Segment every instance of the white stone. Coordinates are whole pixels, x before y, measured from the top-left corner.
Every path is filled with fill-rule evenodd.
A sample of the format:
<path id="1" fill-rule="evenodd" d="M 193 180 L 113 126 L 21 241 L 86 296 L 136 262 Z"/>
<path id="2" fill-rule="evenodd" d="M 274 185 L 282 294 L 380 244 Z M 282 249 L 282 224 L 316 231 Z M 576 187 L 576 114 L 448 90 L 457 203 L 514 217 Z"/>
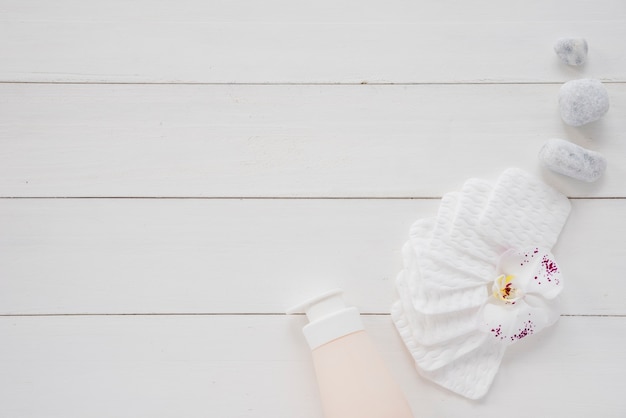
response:
<path id="1" fill-rule="evenodd" d="M 561 88 L 559 94 L 559 104 L 561 117 L 566 124 L 573 126 L 581 126 L 599 119 L 609 110 L 609 99 L 607 90 L 599 80 L 593 79 L 580 79 L 570 81 L 564 84 Z"/>
<path id="2" fill-rule="evenodd" d="M 605 158 L 602 154 L 587 149 L 565 140 L 559 139 L 550 139 L 544 145 L 539 153 L 539 159 L 544 165 L 553 171 L 576 179 L 588 182 L 594 182 L 602 176 L 606 168 L 607 163 Z"/>
<path id="3" fill-rule="evenodd" d="M 581 38 L 561 38 L 554 44 L 554 49 L 561 61 L 569 65 L 576 66 L 584 64 L 587 58 L 588 49 L 588 45 L 585 39 Z"/>

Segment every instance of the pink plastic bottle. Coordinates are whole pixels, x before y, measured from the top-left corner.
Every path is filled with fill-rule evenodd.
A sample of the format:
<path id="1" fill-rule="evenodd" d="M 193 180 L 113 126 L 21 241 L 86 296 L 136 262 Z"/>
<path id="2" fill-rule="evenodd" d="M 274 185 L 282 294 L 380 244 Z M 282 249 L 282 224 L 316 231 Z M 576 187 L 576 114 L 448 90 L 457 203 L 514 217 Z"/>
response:
<path id="1" fill-rule="evenodd" d="M 413 418 L 411 411 L 401 390 L 392 377 L 383 360 L 365 331 L 358 310 L 354 307 L 346 307 L 341 297 L 342 290 L 337 289 L 325 293 L 289 310 L 288 314 L 305 311 L 310 322 L 302 329 L 311 349 L 324 412 L 326 418 Z"/>

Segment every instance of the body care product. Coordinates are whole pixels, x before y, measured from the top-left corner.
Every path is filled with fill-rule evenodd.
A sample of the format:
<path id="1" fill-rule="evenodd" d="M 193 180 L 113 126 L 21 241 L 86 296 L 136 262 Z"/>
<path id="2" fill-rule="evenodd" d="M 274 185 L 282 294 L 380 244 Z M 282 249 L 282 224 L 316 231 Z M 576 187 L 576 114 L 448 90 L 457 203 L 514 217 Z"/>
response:
<path id="1" fill-rule="evenodd" d="M 411 410 L 399 386 L 394 380 L 383 359 L 365 330 L 358 311 L 355 307 L 347 307 L 341 297 L 341 290 L 332 290 L 291 309 L 288 313 L 305 312 L 310 322 L 304 327 L 303 331 L 311 350 L 324 412 L 326 418 L 413 418 Z"/>

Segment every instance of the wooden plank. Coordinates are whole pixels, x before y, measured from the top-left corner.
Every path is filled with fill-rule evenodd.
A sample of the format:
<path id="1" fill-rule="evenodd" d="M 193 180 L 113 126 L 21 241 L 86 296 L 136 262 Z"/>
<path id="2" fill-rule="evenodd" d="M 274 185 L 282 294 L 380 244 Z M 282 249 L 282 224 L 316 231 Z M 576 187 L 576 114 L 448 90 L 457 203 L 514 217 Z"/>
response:
<path id="1" fill-rule="evenodd" d="M 355 0 L 345 0 L 341 2 L 330 0 L 319 0 L 315 4 L 305 3 L 294 5 L 290 0 L 268 0 L 261 4 L 254 2 L 204 2 L 197 0 L 135 0 L 130 3 L 124 0 L 110 0 L 105 3 L 76 0 L 59 0 L 54 5 L 36 0 L 3 0 L 0 4 L 0 21 L 43 21 L 62 22 L 85 21 L 157 21 L 212 22 L 287 23 L 291 22 L 306 23 L 352 23 L 365 22 L 386 23 L 469 22 L 499 21 L 504 22 L 532 21 L 537 22 L 588 21 L 606 21 L 626 19 L 626 10 L 621 0 L 598 0 L 592 8 L 586 0 L 556 1 L 529 0 L 521 4 L 508 4 L 495 0 L 476 0 L 469 6 L 461 2 L 448 1 L 415 3 L 402 0 L 390 0 L 383 5 Z"/>
<path id="2" fill-rule="evenodd" d="M 305 321 L 303 317 L 267 316 L 191 316 L 127 317 L 105 316 L 101 317 L 0 317 L 0 332 L 3 336 L 0 354 L 0 415 L 14 417 L 152 417 L 237 417 L 322 418 L 310 355 L 299 330 Z M 510 418 L 525 418 L 529 416 L 600 416 L 604 418 L 622 417 L 626 401 L 617 382 L 626 371 L 623 347 L 626 342 L 626 320 L 622 318 L 565 317 L 552 329 L 510 348 L 489 394 L 480 402 L 467 401 L 427 382 L 418 376 L 394 329 L 388 316 L 365 316 L 366 327 L 405 392 L 416 415 L 479 418 L 501 417 L 504 410 Z"/>
<path id="3" fill-rule="evenodd" d="M 579 129 L 568 127 L 560 119 L 557 103 L 559 85 L 288 86 L 90 85 L 38 85 L 0 84 L 0 156 L 0 196 L 168 196 L 239 197 L 243 196 L 318 197 L 373 196 L 377 197 L 438 196 L 455 189 L 468 177 L 494 178 L 507 167 L 514 165 L 536 174 L 570 196 L 626 196 L 623 180 L 626 176 L 626 119 L 619 114 L 626 105 L 626 84 L 607 84 L 613 108 L 602 120 Z M 606 176 L 595 184 L 585 184 L 541 169 L 536 155 L 549 137 L 561 137 L 605 154 L 609 160 Z"/>
<path id="4" fill-rule="evenodd" d="M 120 0 L 101 4 L 64 0 L 48 5 L 32 1 L 4 1 L 0 7 L 0 54 L 3 58 L 0 81 L 75 82 L 330 83 L 390 82 L 399 83 L 466 82 L 559 82 L 584 75 L 615 81 L 626 81 L 626 58 L 615 45 L 616 40 L 626 38 L 626 4 L 617 0 L 605 0 L 597 2 L 559 0 L 548 5 L 536 0 L 515 6 L 495 1 L 483 1 L 478 4 L 441 2 L 431 5 L 397 0 L 380 8 L 354 1 L 338 6 L 334 2 L 296 7 L 283 0 L 254 5 L 235 2 L 231 5 L 195 0 L 127 3 Z M 553 41 L 562 36 L 585 36 L 590 42 L 590 58 L 586 68 L 576 70 L 561 64 L 552 50 Z"/>
<path id="5" fill-rule="evenodd" d="M 439 200 L 287 200 L 55 199 L 2 199 L 0 206 L 0 312 L 6 314 L 67 313 L 241 313 L 263 313 L 282 312 L 295 302 L 332 287 L 343 287 L 363 313 L 389 312 L 395 276 L 402 267 L 400 251 L 414 219 L 436 215 Z M 566 275 L 567 284 L 563 300 L 565 314 L 626 314 L 622 296 L 626 291 L 622 276 L 625 248 L 626 224 L 619 221 L 626 210 L 626 200 L 574 200 L 572 215 L 554 251 Z"/>

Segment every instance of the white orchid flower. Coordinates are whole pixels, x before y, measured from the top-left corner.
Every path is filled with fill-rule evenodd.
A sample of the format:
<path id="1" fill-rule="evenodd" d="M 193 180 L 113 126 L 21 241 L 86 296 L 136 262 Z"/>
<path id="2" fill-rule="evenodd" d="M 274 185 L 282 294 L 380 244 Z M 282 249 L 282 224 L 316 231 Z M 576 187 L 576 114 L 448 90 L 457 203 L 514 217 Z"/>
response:
<path id="1" fill-rule="evenodd" d="M 480 328 L 502 342 L 508 344 L 514 343 L 551 325 L 559 318 L 558 304 L 555 300 L 563 288 L 561 271 L 550 251 L 537 247 L 533 247 L 522 251 L 518 250 L 509 250 L 501 255 L 496 270 L 497 275 L 491 288 L 491 294 L 482 310 Z"/>

